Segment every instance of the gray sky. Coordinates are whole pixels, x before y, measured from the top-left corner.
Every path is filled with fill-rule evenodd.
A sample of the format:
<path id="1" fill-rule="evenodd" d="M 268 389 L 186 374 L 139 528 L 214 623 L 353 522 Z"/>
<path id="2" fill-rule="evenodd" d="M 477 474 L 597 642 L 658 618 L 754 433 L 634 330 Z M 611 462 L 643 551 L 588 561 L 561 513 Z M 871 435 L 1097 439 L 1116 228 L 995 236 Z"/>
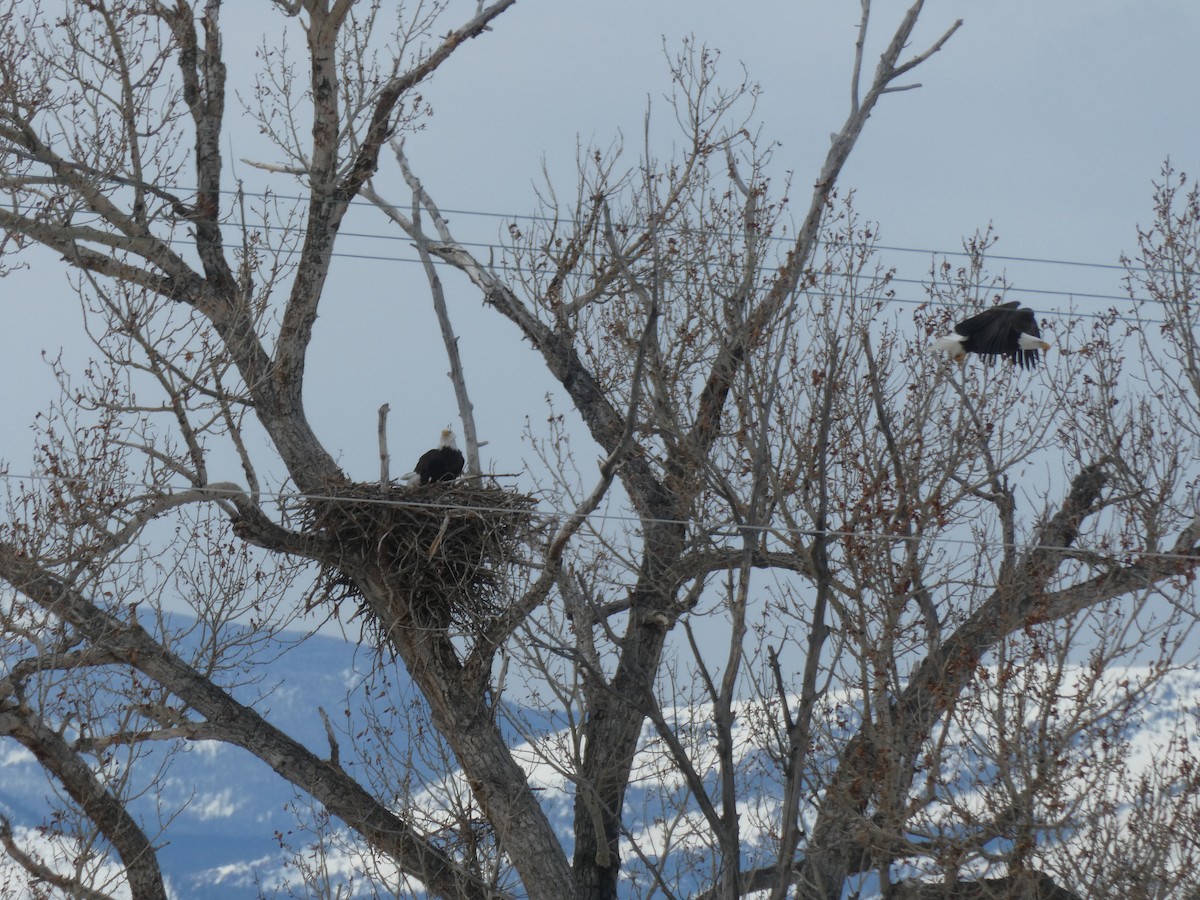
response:
<path id="1" fill-rule="evenodd" d="M 913 74 L 923 87 L 881 101 L 842 179 L 857 190 L 864 211 L 900 244 L 956 247 L 962 234 L 992 220 L 1013 253 L 1109 262 L 1128 242 L 1133 220 L 1145 217 L 1149 182 L 1168 153 L 1185 170 L 1200 155 L 1200 114 L 1190 96 L 1200 76 L 1200 8 L 1192 2 L 1092 0 L 929 0 L 917 40 L 930 41 L 960 16 L 965 24 L 945 48 Z M 436 160 L 459 162 L 438 191 L 461 208 L 527 206 L 543 152 L 553 171 L 568 172 L 577 137 L 604 145 L 619 128 L 635 150 L 647 97 L 658 101 L 668 87 L 662 46 L 674 50 L 686 34 L 722 51 L 722 69 L 732 81 L 740 61 L 764 91 L 759 106 L 764 136 L 782 142 L 777 161 L 809 180 L 847 110 L 858 4 L 850 0 L 715 2 L 616 0 L 585 4 L 523 1 L 427 93 L 438 111 L 427 135 L 413 142 Z M 873 46 L 877 51 L 907 3 L 887 0 L 875 3 Z"/>
<path id="2" fill-rule="evenodd" d="M 885 246 L 951 251 L 975 228 L 994 223 L 1001 255 L 1110 264 L 1134 245 L 1135 225 L 1150 219 L 1150 189 L 1165 156 L 1187 173 L 1200 176 L 1200 118 L 1193 95 L 1200 78 L 1200 4 L 1188 0 L 928 0 L 914 49 L 923 48 L 960 16 L 965 24 L 942 51 L 912 74 L 924 87 L 883 98 L 842 176 L 842 188 L 855 188 L 859 212 L 879 223 Z M 569 196 L 577 143 L 607 146 L 621 132 L 634 164 L 648 101 L 662 136 L 669 136 L 665 47 L 674 52 L 685 35 L 722 51 L 721 71 L 734 82 L 742 65 L 763 90 L 757 112 L 763 138 L 780 142 L 775 162 L 806 187 L 847 111 L 858 5 L 850 0 L 602 0 L 521 0 L 487 35 L 462 49 L 424 92 L 436 111 L 426 130 L 408 140 L 417 172 L 463 234 L 494 241 L 505 219 L 470 216 L 465 212 L 531 213 L 543 163 Z M 453 400 L 423 281 L 407 242 L 343 235 L 314 342 L 308 397 L 311 419 L 354 477 L 371 478 L 376 474 L 375 409 L 384 401 L 391 403 L 393 471 L 402 473 L 453 416 Z M 0 400 L 0 453 L 20 473 L 28 457 L 28 422 L 55 392 L 39 351 L 86 353 L 75 330 L 75 302 L 54 259 L 42 255 L 35 270 L 0 281 L 0 364 L 8 390 Z M 452 278 L 448 286 L 488 460 L 502 473 L 521 469 L 519 437 L 523 416 L 543 417 L 546 382 L 533 355 L 504 321 L 482 309 L 472 289 Z M 1069 293 L 1119 294 L 1119 272 L 1097 268 L 1005 262 L 1017 287 L 1046 293 L 1015 295 L 1046 314 L 1070 307 Z M 226 47 L 232 61 L 250 61 L 253 43 L 238 43 L 262 28 L 281 28 L 265 0 L 242 0 L 225 11 L 227 25 L 244 16 Z M 230 159 L 261 154 L 263 146 L 230 104 Z M 877 0 L 869 58 L 877 52 L 908 3 Z M 889 254 L 901 278 L 922 279 L 929 265 L 929 253 Z M 354 215 L 349 230 L 394 235 L 378 215 Z M 901 298 L 922 299 L 919 283 L 900 288 Z M 281 194 L 295 189 L 285 176 L 270 181 Z M 263 177 L 238 165 L 250 185 Z M 807 190 L 793 189 L 798 207 L 807 201 Z M 1110 303 L 1080 299 L 1077 310 Z"/>

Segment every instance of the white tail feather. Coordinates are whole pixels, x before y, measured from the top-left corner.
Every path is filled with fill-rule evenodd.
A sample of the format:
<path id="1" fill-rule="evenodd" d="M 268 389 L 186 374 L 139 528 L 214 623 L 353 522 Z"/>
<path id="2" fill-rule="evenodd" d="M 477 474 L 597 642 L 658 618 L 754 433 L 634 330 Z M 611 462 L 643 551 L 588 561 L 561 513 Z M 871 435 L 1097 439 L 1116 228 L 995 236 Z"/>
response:
<path id="1" fill-rule="evenodd" d="M 964 355 L 962 344 L 965 339 L 962 335 L 947 335 L 936 340 L 927 347 L 927 352 L 944 352 L 956 357 Z"/>

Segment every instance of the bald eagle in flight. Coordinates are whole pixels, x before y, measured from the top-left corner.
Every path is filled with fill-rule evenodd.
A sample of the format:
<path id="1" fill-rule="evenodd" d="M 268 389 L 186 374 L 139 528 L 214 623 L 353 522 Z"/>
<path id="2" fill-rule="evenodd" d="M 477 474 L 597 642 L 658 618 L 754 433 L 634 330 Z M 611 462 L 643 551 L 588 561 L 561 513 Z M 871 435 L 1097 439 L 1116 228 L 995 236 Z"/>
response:
<path id="1" fill-rule="evenodd" d="M 457 446 L 454 433 L 450 427 L 441 431 L 440 440 L 438 446 L 423 453 L 417 462 L 413 471 L 401 476 L 401 480 L 410 486 L 452 481 L 460 476 L 464 467 L 464 456 Z"/>
<path id="2" fill-rule="evenodd" d="M 929 351 L 944 351 L 960 362 L 971 352 L 988 357 L 988 363 L 996 356 L 1007 357 L 1015 364 L 1025 368 L 1036 366 L 1039 361 L 1039 351 L 1049 350 L 1050 345 L 1040 337 L 1040 332 L 1033 310 L 1021 307 L 1018 300 L 992 307 L 955 325 L 953 334 L 938 339 L 929 347 Z"/>

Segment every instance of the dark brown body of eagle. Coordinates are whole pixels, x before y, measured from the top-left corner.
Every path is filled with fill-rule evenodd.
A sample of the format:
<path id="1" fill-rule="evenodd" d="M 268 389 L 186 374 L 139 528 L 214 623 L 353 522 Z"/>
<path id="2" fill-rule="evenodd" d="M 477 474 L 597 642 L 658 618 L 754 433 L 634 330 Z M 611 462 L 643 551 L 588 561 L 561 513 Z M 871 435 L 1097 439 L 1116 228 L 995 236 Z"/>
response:
<path id="1" fill-rule="evenodd" d="M 453 432 L 448 428 L 442 431 L 438 446 L 423 453 L 417 462 L 413 471 L 401 477 L 410 484 L 426 485 L 431 483 L 453 481 L 461 475 L 464 468 L 464 456 L 457 446 Z"/>
<path id="2" fill-rule="evenodd" d="M 1050 345 L 1041 338 L 1034 311 L 1020 306 L 1019 300 L 992 307 L 955 325 L 954 334 L 938 339 L 929 349 L 947 352 L 957 361 L 962 361 L 968 353 L 975 353 L 991 360 L 998 356 L 1004 357 L 1023 368 L 1035 367 L 1039 361 L 1039 352 L 1049 349 Z"/>

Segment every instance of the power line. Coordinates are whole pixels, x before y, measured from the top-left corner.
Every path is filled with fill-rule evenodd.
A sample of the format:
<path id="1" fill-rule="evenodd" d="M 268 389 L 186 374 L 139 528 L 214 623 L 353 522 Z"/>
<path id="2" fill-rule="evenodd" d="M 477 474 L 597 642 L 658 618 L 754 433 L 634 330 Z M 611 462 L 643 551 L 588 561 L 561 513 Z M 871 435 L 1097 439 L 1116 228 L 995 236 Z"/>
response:
<path id="1" fill-rule="evenodd" d="M 1149 268 L 1073 260 L 988 253 L 982 256 L 988 260 L 1125 272 L 1148 272 Z M 1155 302 L 1146 298 L 1042 288 L 1014 287 L 1005 287 L 1006 292 L 1125 302 Z M 525 221 L 554 222 L 554 217 L 534 214 L 512 214 L 480 210 L 442 209 L 443 216 L 456 215 L 481 218 L 493 218 L 510 222 Z M 938 257 L 972 257 L 967 251 L 910 247 L 895 245 L 874 245 L 873 250 Z M 337 236 L 369 240 L 400 241 L 411 243 L 412 238 L 405 234 L 340 230 Z M 420 263 L 421 259 L 377 254 L 354 253 L 334 251 L 333 257 L 391 262 Z M 503 252 L 510 248 L 503 244 L 479 241 L 457 241 L 462 247 Z M 256 223 L 249 226 L 245 222 L 230 221 L 225 223 L 235 228 L 251 228 L 255 230 L 287 230 L 285 226 L 268 223 Z M 307 197 L 263 192 L 251 196 L 304 202 Z M 923 286 L 929 282 L 919 279 L 893 277 L 891 282 Z M 350 205 L 375 209 L 375 203 L 357 198 Z M 509 272 L 527 272 L 525 268 L 505 264 L 496 268 Z M 772 235 L 766 240 L 777 243 L 790 243 L 790 238 Z M 763 265 L 757 270 L 761 273 L 772 271 L 774 267 Z M 167 243 L 188 243 L 180 240 L 166 238 Z M 240 245 L 226 244 L 225 249 L 240 249 Z M 237 195 L 237 191 L 225 189 L 224 194 Z M 446 265 L 443 261 L 434 259 L 435 264 Z M 907 300 L 902 302 L 924 302 Z"/>
<path id="2" fill-rule="evenodd" d="M 1039 296 L 1056 296 L 1076 299 L 1110 301 L 1128 303 L 1152 303 L 1160 306 L 1162 302 L 1143 297 L 1070 291 L 1042 288 L 1027 288 L 1005 285 L 989 289 L 1005 294 L 1016 293 Z M 425 265 L 421 258 L 334 250 L 329 255 L 333 258 L 392 263 Z M 1136 318 L 1118 315 L 1114 317 L 1107 312 L 1097 313 L 1074 311 L 1070 315 L 1080 318 L 1108 319 L 1138 323 L 1161 324 L 1166 320 L 1155 318 Z M 532 274 L 534 270 L 509 263 L 491 264 L 489 268 L 511 274 Z M 491 250 L 505 250 L 504 245 L 479 242 L 457 242 L 461 247 Z M 915 305 L 932 302 L 929 297 L 918 299 L 894 296 L 886 299 L 888 303 Z M 922 286 L 930 283 L 924 280 L 892 276 L 887 283 Z M 190 242 L 183 239 L 163 238 L 165 244 L 190 246 Z M 431 261 L 433 265 L 458 271 L 450 264 L 435 257 Z M 240 244 L 227 243 L 222 245 L 227 250 L 243 250 Z M 757 270 L 761 275 L 773 271 L 775 267 L 761 265 Z M 972 304 L 939 304 L 964 309 L 975 309 Z M 403 239 L 401 236 L 380 239 Z M 362 234 L 350 232 L 350 236 Z M 1083 263 L 1072 265 L 1093 265 Z M 732 283 L 726 287 L 735 287 Z"/>
<path id="3" fill-rule="evenodd" d="M 985 253 L 983 257 L 989 260 L 1119 271 L 1150 271 L 1148 267 L 1055 258 Z M 531 213 L 514 213 L 441 207 L 440 212 L 447 217 L 451 215 L 497 219 L 508 222 L 526 221 L 548 223 L 563 221 L 561 217 Z M 874 250 L 939 257 L 953 257 L 970 258 L 972 254 L 964 250 L 952 250 L 876 244 Z M 308 203 L 311 198 L 305 195 L 281 193 L 267 189 L 247 192 L 243 189 L 222 189 L 219 193 L 226 196 L 250 197 L 265 200 L 281 200 Z M 366 232 L 349 232 L 339 230 L 339 235 L 385 240 L 411 240 L 407 235 Z M 348 203 L 352 207 L 377 208 L 374 202 L 356 197 Z M 772 235 L 764 238 L 768 242 L 791 243 L 793 238 Z M 479 246 L 504 249 L 502 244 L 463 243 L 462 246 Z M 279 229 L 285 227 L 266 223 L 256 223 L 253 228 Z M 709 229 L 715 233 L 729 236 L 733 233 Z M 109 176 L 110 180 L 124 184 L 124 180 Z M 231 222 L 234 227 L 246 227 L 244 223 Z M 696 230 L 703 233 L 705 227 Z M 180 190 L 174 186 L 169 190 Z M 819 245 L 827 242 L 818 240 Z"/>
<path id="4" fill-rule="evenodd" d="M 609 521 L 633 525 L 662 524 L 689 526 L 708 534 L 727 532 L 730 537 L 748 532 L 761 534 L 869 540 L 898 543 L 948 544 L 993 550 L 1042 551 L 1058 552 L 1068 555 L 1088 554 L 1101 556 L 1113 553 L 1110 549 L 1079 546 L 1064 547 L 988 541 L 942 535 L 911 535 L 882 532 L 808 529 L 739 523 L 731 520 L 713 521 L 644 517 L 633 515 L 594 512 L 585 516 L 585 520 Z M 413 499 L 375 498 L 313 493 L 258 491 L 257 496 L 274 500 L 281 504 L 321 501 L 412 509 L 432 509 L 454 512 L 523 515 L 552 521 L 572 518 L 578 514 L 574 511 L 557 509 L 549 510 L 516 509 Z M 49 476 L 0 472 L 0 481 L 65 482 L 94 488 L 163 491 L 163 486 L 134 481 L 107 481 L 82 478 L 57 478 Z M 153 499 L 161 499 L 197 490 L 208 492 L 216 500 L 226 497 L 245 496 L 248 491 L 217 486 L 193 486 L 186 488 L 170 488 Z M 1136 551 L 1125 549 L 1119 555 L 1128 560 L 1135 558 L 1160 558 L 1200 563 L 1200 554 L 1183 554 L 1164 551 Z"/>
<path id="5" fill-rule="evenodd" d="M 1042 288 L 1025 288 L 1013 286 L 1005 286 L 1002 292 L 1046 296 L 1058 296 L 1079 299 L 1127 302 L 1158 302 L 1147 298 L 1140 298 L 1121 295 L 1091 293 Z M 337 257 L 389 262 L 422 263 L 420 258 L 398 257 L 334 251 L 331 256 Z M 923 286 L 930 283 L 925 280 L 892 276 L 888 283 Z M 476 242 L 457 242 L 463 248 L 503 249 L 503 245 L 494 245 Z M 502 264 L 492 267 L 508 273 L 530 273 L 527 267 Z M 908 299 L 890 298 L 890 302 L 912 303 L 925 302 Z M 760 274 L 772 271 L 773 267 L 762 266 L 757 270 Z M 438 265 L 454 268 L 440 259 L 433 262 Z"/>
<path id="6" fill-rule="evenodd" d="M 1150 303 L 1161 306 L 1161 301 L 1155 301 L 1148 298 L 1005 286 L 1001 293 L 1019 293 L 1040 296 L 1052 296 L 1137 303 Z M 330 253 L 332 258 L 403 264 L 424 265 L 424 261 L 419 258 L 349 252 L 335 250 Z M 1164 324 L 1165 319 L 1149 317 L 1114 316 L 1108 312 L 1071 311 L 1069 315 L 1075 318 L 1100 319 L 1149 324 Z M 934 301 L 927 297 L 916 299 L 909 297 L 894 296 L 885 299 L 888 304 L 919 305 L 928 303 L 963 310 L 974 310 L 976 306 L 969 303 L 947 303 L 943 301 Z M 488 268 L 510 274 L 529 274 L 533 271 L 526 267 L 503 263 Z M 923 286 L 928 283 L 920 280 L 891 277 L 890 283 Z M 433 257 L 432 265 L 458 271 L 451 264 Z M 500 246 L 468 242 L 459 242 L 460 247 L 486 247 Z M 1035 312 L 1051 312 L 1059 314 L 1057 310 L 1036 309 Z M 239 249 L 239 245 L 225 245 L 226 249 Z M 767 267 L 761 267 L 760 272 L 770 271 Z M 169 243 L 187 243 L 170 239 Z"/>
<path id="7" fill-rule="evenodd" d="M 1129 265 L 1099 263 L 1065 259 L 984 253 L 983 257 L 987 260 L 1129 272 L 1149 272 L 1149 268 Z M 1063 297 L 1124 303 L 1157 302 L 1149 298 L 1047 288 L 1006 286 L 1001 289 L 1006 293 Z M 446 208 L 441 210 L 442 214 L 495 219 L 511 222 L 525 221 L 554 222 L 555 217 L 530 213 L 514 214 L 490 211 Z M 924 255 L 934 257 L 956 257 L 969 258 L 973 255 L 963 250 L 944 250 L 879 244 L 872 247 L 877 251 Z M 418 258 L 340 251 L 334 250 L 331 255 L 336 258 L 399 263 L 424 263 Z M 374 240 L 411 242 L 411 238 L 404 234 L 339 230 L 338 237 Z M 220 192 L 228 196 L 249 196 L 257 198 L 304 202 L 310 199 L 302 195 L 283 194 L 267 190 L 249 193 L 233 189 L 225 189 Z M 286 226 L 265 222 L 251 224 L 230 220 L 222 224 L 249 230 L 288 230 Z M 505 244 L 476 241 L 458 241 L 462 247 L 504 252 L 509 249 Z M 922 286 L 929 284 L 926 280 L 892 276 L 891 283 Z M 511 273 L 529 273 L 528 268 L 507 264 L 492 267 Z M 374 209 L 376 204 L 364 199 L 353 199 L 349 205 Z M 927 299 L 889 298 L 889 302 L 909 304 L 924 303 Z M 161 238 L 166 244 L 192 246 L 186 239 Z M 790 243 L 792 239 L 781 236 L 768 236 L 766 240 L 777 243 Z M 1106 318 L 1108 314 L 1076 313 L 1080 318 Z M 1133 320 L 1118 316 L 1121 321 L 1139 321 L 1162 324 L 1162 319 Z M 228 243 L 223 245 L 226 250 L 243 249 L 241 244 Z M 773 272 L 774 266 L 765 265 L 756 270 L 760 273 Z M 266 247 L 267 252 L 281 252 L 279 248 Z M 448 265 L 441 260 L 433 259 L 435 265 Z M 297 252 L 294 248 L 284 251 L 290 254 Z"/>
<path id="8" fill-rule="evenodd" d="M 1043 288 L 1028 288 L 1012 286 L 1004 288 L 1007 293 L 1018 293 L 1128 302 L 1134 302 L 1138 299 L 1125 295 L 1102 294 Z M 331 255 L 335 257 L 391 262 L 423 263 L 419 258 L 340 251 L 334 250 Z M 368 232 L 339 231 L 339 237 L 373 240 L 402 241 L 411 244 L 411 239 L 406 235 L 393 235 Z M 1100 264 L 1012 257 L 992 257 L 987 258 L 1092 268 L 1122 269 L 1120 266 L 1107 266 Z M 458 245 L 468 249 L 505 252 L 508 248 L 503 244 L 479 241 L 456 241 Z M 946 255 L 943 251 L 928 251 L 912 248 L 888 247 L 877 247 L 876 249 L 898 252 Z M 890 283 L 923 286 L 930 283 L 926 280 L 893 276 Z M 530 272 L 526 267 L 503 264 L 494 267 L 507 272 Z M 755 270 L 761 275 L 775 270 L 773 266 L 764 265 Z M 241 245 L 231 244 L 224 245 L 225 249 L 239 249 Z M 436 265 L 449 265 L 440 259 L 434 259 Z M 165 239 L 170 243 L 188 243 L 172 239 Z M 242 227 L 241 223 L 231 222 L 232 227 Z M 265 226 L 271 229 L 280 229 L 284 226 Z M 1146 298 L 1139 298 L 1146 302 L 1153 302 Z"/>
<path id="9" fill-rule="evenodd" d="M 1052 258 L 984 253 L 984 258 L 989 260 L 1124 271 L 1150 271 L 1145 267 Z M 457 209 L 438 207 L 444 216 L 456 215 L 483 218 L 492 218 L 510 222 L 525 221 L 552 223 L 557 220 L 554 216 L 525 213 L 520 214 L 482 210 Z M 969 258 L 973 255 L 964 250 L 946 250 L 877 244 L 875 250 L 932 256 Z M 306 202 L 311 198 L 301 195 L 290 195 L 264 191 L 247 195 L 267 199 L 271 198 Z M 380 233 L 338 232 L 344 234 L 375 239 L 392 240 L 412 240 L 406 235 L 392 235 Z M 351 201 L 350 205 L 375 209 L 376 205 L 371 201 L 359 198 Z M 769 236 L 765 240 L 777 243 L 791 243 L 791 238 L 780 236 Z M 502 247 L 502 245 L 462 243 L 463 246 Z M 238 191 L 230 189 L 221 192 L 227 195 L 237 195 Z M 702 227 L 696 230 L 703 232 L 707 229 Z M 727 235 L 731 232 L 715 232 Z"/>
<path id="10" fill-rule="evenodd" d="M 985 254 L 984 259 L 991 260 L 1118 271 L 1150 271 L 1144 267 L 1139 267 L 1045 258 L 1024 257 L 1007 255 Z M 936 257 L 956 256 L 970 257 L 965 251 L 948 251 L 886 245 L 874 245 L 872 249 L 882 252 L 926 255 Z M 355 231 L 339 230 L 339 237 L 412 243 L 412 238 L 405 234 Z M 495 251 L 508 249 L 506 245 L 497 242 L 475 241 L 456 241 L 460 246 Z M 448 214 L 454 213 L 470 215 L 491 215 L 487 213 L 475 213 L 459 211 L 444 211 Z M 269 230 L 282 230 L 286 226 L 268 225 Z M 236 228 L 243 227 L 242 223 L 230 221 L 230 225 Z M 1113 299 L 1130 299 L 1126 296 L 1119 295 Z M 760 267 L 759 271 L 769 271 L 770 267 Z M 776 241 L 785 240 L 781 238 L 771 238 Z M 265 226 L 255 225 L 259 229 Z"/>

